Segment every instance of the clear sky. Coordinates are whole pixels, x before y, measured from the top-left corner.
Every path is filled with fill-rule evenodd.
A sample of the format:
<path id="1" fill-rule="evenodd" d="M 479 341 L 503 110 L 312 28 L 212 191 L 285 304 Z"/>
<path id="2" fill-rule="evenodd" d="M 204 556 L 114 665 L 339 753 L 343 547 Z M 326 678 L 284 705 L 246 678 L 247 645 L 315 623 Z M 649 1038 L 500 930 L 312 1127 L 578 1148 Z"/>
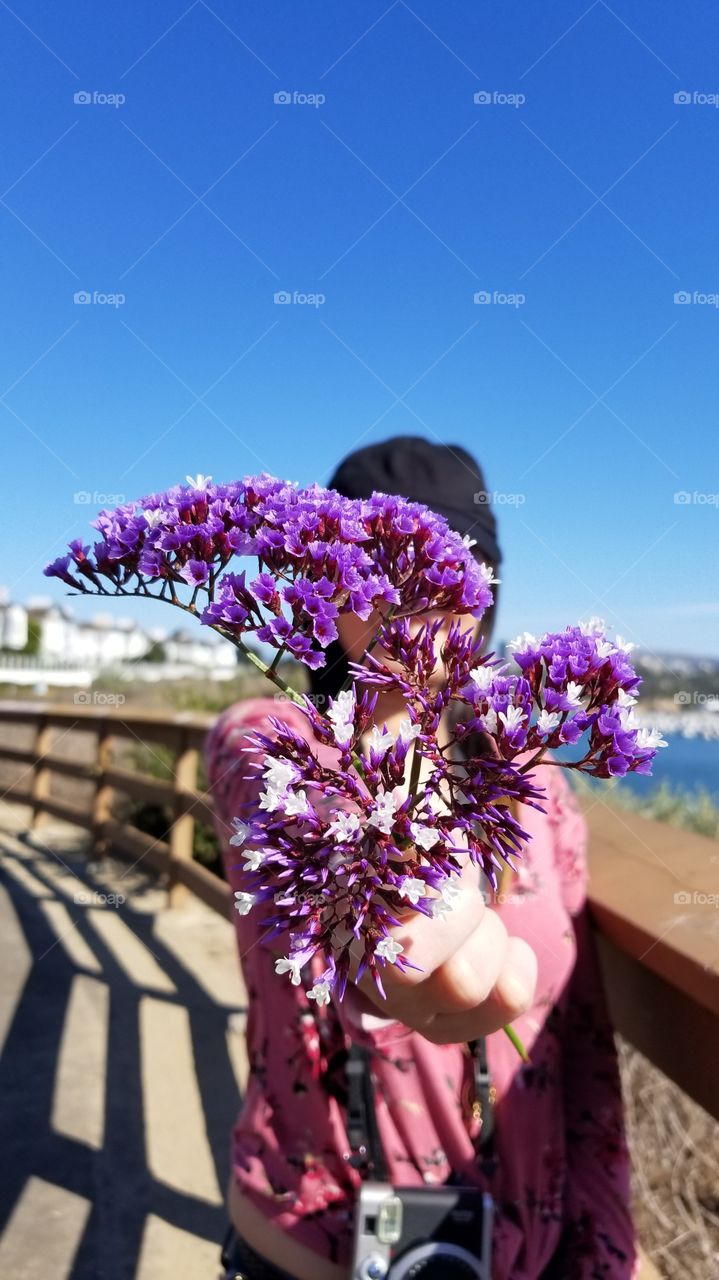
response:
<path id="1" fill-rule="evenodd" d="M 64 595 L 41 571 L 87 523 L 97 506 L 159 489 L 199 471 L 227 480 L 261 468 L 300 482 L 326 479 L 338 457 L 356 445 L 402 432 L 465 445 L 481 457 L 496 504 L 505 552 L 499 635 L 554 628 L 596 613 L 646 649 L 718 655 L 719 444 L 717 434 L 718 250 L 719 12 L 713 0 L 603 0 L 538 4 L 366 0 L 333 6 L 295 0 L 47 3 L 1 0 L 3 146 L 0 152 L 0 263 L 3 284 L 0 403 L 5 479 L 2 518 L 6 560 L 0 576 L 14 598 Z M 146 623 L 176 624 L 158 605 L 119 603 L 117 611 Z M 73 603 L 80 617 L 97 611 L 96 600 Z"/>

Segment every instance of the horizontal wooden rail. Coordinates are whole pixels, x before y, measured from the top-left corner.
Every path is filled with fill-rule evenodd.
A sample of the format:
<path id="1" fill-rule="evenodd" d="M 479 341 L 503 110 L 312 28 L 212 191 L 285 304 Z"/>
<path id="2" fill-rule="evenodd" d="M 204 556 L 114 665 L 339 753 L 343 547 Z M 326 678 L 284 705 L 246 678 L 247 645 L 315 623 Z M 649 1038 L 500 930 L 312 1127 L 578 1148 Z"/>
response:
<path id="1" fill-rule="evenodd" d="M 709 1112 L 719 1117 L 719 1086 L 716 1079 L 719 1038 L 719 843 L 609 806 L 604 799 L 593 797 L 584 806 L 590 833 L 590 904 L 612 1014 L 618 1030 Z M 225 916 L 232 909 L 229 886 L 192 859 L 194 823 L 212 821 L 212 797 L 197 786 L 198 755 L 214 716 L 201 713 L 136 712 L 123 708 L 34 705 L 0 702 L 0 761 L 23 768 L 22 776 L 6 790 L 7 799 L 32 806 L 34 825 L 54 816 L 90 832 L 95 853 L 110 849 L 167 875 L 171 905 L 189 891 Z M 110 749 L 117 738 L 166 745 L 173 755 L 172 779 L 164 780 L 111 764 Z M 168 830 L 161 840 L 112 817 L 111 800 L 118 792 L 168 810 Z M 86 811 L 49 793 L 52 773 L 93 783 L 94 799 Z M 82 764 L 67 755 L 54 754 L 53 735 L 59 730 L 61 751 L 69 732 L 89 733 L 95 740 L 95 762 Z M 33 727 L 36 739 L 31 750 L 7 744 L 8 726 Z"/>
<path id="2" fill-rule="evenodd" d="M 584 806 L 590 837 L 590 902 L 613 1020 L 620 1032 L 709 1112 L 719 1117 L 719 1085 L 715 1068 L 719 1057 L 719 842 L 612 807 L 603 799 L 594 798 Z"/>

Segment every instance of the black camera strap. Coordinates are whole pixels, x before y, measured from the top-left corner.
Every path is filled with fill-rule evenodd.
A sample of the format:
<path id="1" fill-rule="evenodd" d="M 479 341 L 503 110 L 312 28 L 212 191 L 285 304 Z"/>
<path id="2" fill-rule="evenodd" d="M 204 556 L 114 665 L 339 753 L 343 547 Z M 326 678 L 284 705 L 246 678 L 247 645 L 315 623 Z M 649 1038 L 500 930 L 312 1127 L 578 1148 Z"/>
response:
<path id="1" fill-rule="evenodd" d="M 495 1124 L 494 1109 L 495 1091 L 489 1071 L 487 1056 L 486 1039 L 482 1037 L 469 1042 L 469 1048 L 472 1056 L 474 1069 L 474 1085 L 475 1099 L 474 1106 L 478 1108 L 477 1116 L 482 1119 L 482 1127 L 478 1143 L 478 1150 L 484 1155 L 490 1155 L 490 1144 L 493 1137 Z"/>
<path id="2" fill-rule="evenodd" d="M 352 1042 L 348 1055 L 346 1074 L 348 1088 L 347 1109 L 347 1131 L 351 1151 L 350 1162 L 355 1169 L 363 1169 L 375 1181 L 387 1181 L 387 1169 L 378 1128 L 371 1077 L 370 1051 Z M 482 1120 L 482 1127 L 477 1146 L 478 1153 L 485 1157 L 490 1156 L 494 1125 L 494 1092 L 487 1062 L 486 1041 L 483 1037 L 469 1042 L 474 1070 L 474 1103 Z"/>
<path id="3" fill-rule="evenodd" d="M 357 1169 L 364 1169 L 374 1181 L 387 1181 L 387 1171 L 377 1123 L 373 1089 L 371 1080 L 369 1051 L 353 1042 L 350 1048 L 346 1065 L 346 1072 L 348 1088 L 347 1113 L 347 1130 L 351 1152 L 350 1163 Z"/>

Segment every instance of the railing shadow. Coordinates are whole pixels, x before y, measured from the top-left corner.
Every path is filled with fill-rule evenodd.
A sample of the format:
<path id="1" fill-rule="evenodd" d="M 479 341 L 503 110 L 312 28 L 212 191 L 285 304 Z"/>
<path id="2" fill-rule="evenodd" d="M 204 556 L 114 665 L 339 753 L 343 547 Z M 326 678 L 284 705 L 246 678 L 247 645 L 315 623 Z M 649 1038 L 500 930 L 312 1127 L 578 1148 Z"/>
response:
<path id="1" fill-rule="evenodd" d="M 9 874 L 0 860 L 0 881 L 6 890 L 33 958 L 9 1027 L 0 1064 L 0 1096 L 3 1100 L 0 1140 L 3 1157 L 0 1179 L 0 1234 L 32 1176 L 76 1193 L 92 1204 L 71 1272 L 71 1280 L 134 1280 L 148 1213 L 206 1240 L 222 1241 L 226 1223 L 224 1207 L 179 1191 L 153 1177 L 147 1161 L 139 1020 L 139 1004 L 144 995 L 182 1005 L 188 1012 L 195 1071 L 209 1148 L 218 1184 L 224 1194 L 229 1174 L 231 1128 L 241 1100 L 226 1045 L 228 1008 L 215 1002 L 152 931 L 153 915 L 126 906 L 116 908 L 137 939 L 148 947 L 177 991 L 169 996 L 134 984 L 90 922 L 83 906 L 71 910 L 77 932 L 94 954 L 110 992 L 103 1146 L 98 1151 L 52 1130 L 52 1110 L 57 1066 L 73 977 L 85 971 L 71 961 L 41 909 L 38 898 Z M 37 1223 L 37 1238 L 28 1241 L 28 1250 L 42 1246 L 53 1223 Z M 42 862 L 34 858 L 31 873 L 54 893 L 52 877 L 42 875 Z M 88 891 L 103 889 L 86 872 L 78 877 Z"/>

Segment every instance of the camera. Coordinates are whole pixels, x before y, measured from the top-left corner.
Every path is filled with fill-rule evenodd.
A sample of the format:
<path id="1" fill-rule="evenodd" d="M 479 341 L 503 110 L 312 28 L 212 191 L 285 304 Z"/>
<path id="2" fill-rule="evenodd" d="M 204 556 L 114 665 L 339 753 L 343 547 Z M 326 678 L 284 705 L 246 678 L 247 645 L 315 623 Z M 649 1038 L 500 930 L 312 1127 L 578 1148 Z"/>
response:
<path id="1" fill-rule="evenodd" d="M 354 1256 L 351 1273 L 352 1280 L 490 1280 L 493 1209 L 492 1197 L 475 1187 L 443 1186 L 397 1188 L 383 1182 L 367 1182 L 362 1185 L 356 1211 Z"/>

